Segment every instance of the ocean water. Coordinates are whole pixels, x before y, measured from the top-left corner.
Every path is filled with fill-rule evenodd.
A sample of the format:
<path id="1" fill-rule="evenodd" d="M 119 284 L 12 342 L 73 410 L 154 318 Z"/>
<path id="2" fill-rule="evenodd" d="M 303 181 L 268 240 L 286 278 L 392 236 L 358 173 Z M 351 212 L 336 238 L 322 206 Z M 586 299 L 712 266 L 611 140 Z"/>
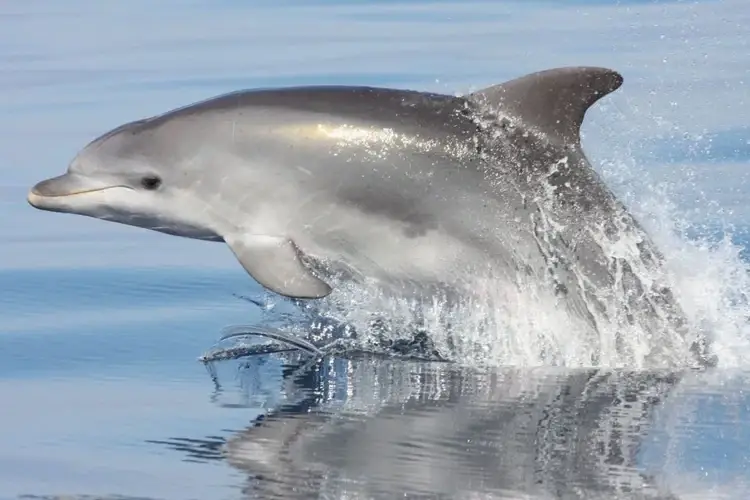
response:
<path id="1" fill-rule="evenodd" d="M 0 498 L 131 498 L 170 499 L 303 498 L 747 498 L 750 493 L 750 306 L 750 169 L 750 5 L 745 0 L 499 1 L 416 0 L 308 1 L 175 0 L 115 2 L 31 0 L 0 5 Z M 596 64 L 619 70 L 626 84 L 589 112 L 583 130 L 584 147 L 595 168 L 643 222 L 665 254 L 677 295 L 690 317 L 711 335 L 720 365 L 706 372 L 627 365 L 612 357 L 600 366 L 582 366 L 575 355 L 586 348 L 575 335 L 559 339 L 568 354 L 545 364 L 523 330 L 503 332 L 503 339 L 486 339 L 488 355 L 455 363 L 433 363 L 341 354 L 312 363 L 296 352 L 201 363 L 228 325 L 263 324 L 287 317 L 290 305 L 269 296 L 250 280 L 224 245 L 192 241 L 80 217 L 35 211 L 24 198 L 34 182 L 63 172 L 72 156 L 90 139 L 119 124 L 240 88 L 323 83 L 379 85 L 459 94 L 545 68 Z M 517 348 L 510 353 L 492 348 L 508 337 Z"/>

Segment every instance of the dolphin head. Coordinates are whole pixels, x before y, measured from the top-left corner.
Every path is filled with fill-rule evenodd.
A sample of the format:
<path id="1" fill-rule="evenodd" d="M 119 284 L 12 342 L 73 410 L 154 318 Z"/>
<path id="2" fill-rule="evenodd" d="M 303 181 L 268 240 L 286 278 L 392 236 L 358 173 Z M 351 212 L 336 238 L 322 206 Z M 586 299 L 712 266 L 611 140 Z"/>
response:
<path id="1" fill-rule="evenodd" d="M 151 132 L 143 127 L 147 120 L 141 120 L 117 128 L 94 140 L 76 155 L 64 174 L 41 181 L 32 187 L 27 196 L 28 202 L 37 209 L 81 215 L 149 229 L 169 234 L 199 239 L 218 240 L 219 238 L 207 213 L 206 206 L 189 187 L 188 176 L 182 175 L 169 159 L 160 154 Z"/>

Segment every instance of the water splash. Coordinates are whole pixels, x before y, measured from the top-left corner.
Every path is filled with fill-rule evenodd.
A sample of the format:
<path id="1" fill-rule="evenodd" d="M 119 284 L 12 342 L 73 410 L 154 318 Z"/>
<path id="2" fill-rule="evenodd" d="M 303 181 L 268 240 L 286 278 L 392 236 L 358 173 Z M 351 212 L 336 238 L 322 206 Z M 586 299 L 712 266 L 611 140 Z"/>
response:
<path id="1" fill-rule="evenodd" d="M 741 257 L 742 248 L 732 242 L 731 227 L 724 227 L 719 240 L 691 236 L 697 227 L 674 202 L 676 185 L 651 183 L 649 178 L 629 169 L 628 161 L 612 162 L 604 166 L 604 178 L 630 179 L 630 190 L 624 197 L 634 216 L 640 221 L 664 256 L 664 265 L 656 269 L 641 264 L 636 241 L 621 227 L 617 237 L 608 239 L 602 234 L 597 237 L 612 261 L 628 264 L 646 286 L 659 282 L 670 289 L 687 319 L 688 338 L 654 314 L 656 323 L 627 320 L 624 307 L 628 286 L 622 285 L 619 292 L 604 301 L 609 311 L 597 316 L 597 329 L 593 332 L 584 320 L 555 305 L 559 302 L 553 292 L 533 280 L 519 275 L 518 287 L 506 286 L 488 276 L 476 276 L 476 294 L 453 303 L 432 296 L 423 300 L 395 297 L 373 286 L 344 286 L 324 301 L 324 306 L 314 311 L 320 325 L 349 325 L 363 344 L 379 342 L 384 337 L 394 340 L 408 338 L 416 331 L 428 331 L 441 355 L 461 364 L 482 365 L 596 367 L 659 368 L 689 366 L 692 362 L 691 341 L 702 336 L 711 339 L 711 350 L 722 367 L 740 366 L 750 352 L 750 313 L 748 264 Z M 614 272 L 622 278 L 622 268 Z"/>
<path id="2" fill-rule="evenodd" d="M 750 354 L 750 299 L 750 265 L 742 256 L 744 248 L 733 241 L 736 229 L 727 221 L 720 207 L 706 196 L 697 185 L 689 185 L 690 177 L 688 171 L 683 182 L 652 182 L 651 176 L 633 170 L 627 162 L 611 162 L 604 167 L 605 176 L 620 180 L 627 179 L 630 189 L 624 193 L 631 211 L 645 226 L 657 246 L 665 256 L 665 274 L 668 284 L 682 308 L 691 326 L 711 339 L 711 351 L 717 355 L 719 366 L 726 368 L 743 367 Z M 687 189 L 696 201 L 692 210 L 686 210 L 678 204 L 678 192 Z M 704 222 L 707 218 L 715 222 L 709 226 Z"/>

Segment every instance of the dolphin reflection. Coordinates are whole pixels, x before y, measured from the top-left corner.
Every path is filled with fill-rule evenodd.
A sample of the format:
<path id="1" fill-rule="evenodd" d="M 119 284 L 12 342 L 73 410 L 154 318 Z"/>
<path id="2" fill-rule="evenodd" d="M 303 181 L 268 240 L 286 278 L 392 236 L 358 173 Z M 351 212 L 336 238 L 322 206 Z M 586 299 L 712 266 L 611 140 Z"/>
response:
<path id="1" fill-rule="evenodd" d="M 303 396 L 285 403 L 228 438 L 174 439 L 161 442 L 190 454 L 193 459 L 222 459 L 248 476 L 242 492 L 249 498 L 450 498 L 620 498 L 637 499 L 676 498 L 661 488 L 637 463 L 641 440 L 648 432 L 653 413 L 683 376 L 675 372 L 634 372 L 593 369 L 506 369 L 478 370 L 437 363 L 392 363 L 370 359 L 354 360 L 328 359 L 304 371 L 286 371 L 287 392 Z"/>

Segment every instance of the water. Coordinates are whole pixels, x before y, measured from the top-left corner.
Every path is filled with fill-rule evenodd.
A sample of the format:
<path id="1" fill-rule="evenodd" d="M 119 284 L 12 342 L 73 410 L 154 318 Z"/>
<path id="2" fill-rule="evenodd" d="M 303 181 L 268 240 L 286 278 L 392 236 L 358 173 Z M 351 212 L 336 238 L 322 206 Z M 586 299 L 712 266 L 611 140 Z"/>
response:
<path id="1" fill-rule="evenodd" d="M 129 3 L 37 0 L 0 5 L 0 243 L 0 444 L 0 497 L 74 495 L 160 499 L 307 498 L 387 498 L 405 494 L 434 498 L 745 498 L 750 492 L 748 407 L 750 336 L 747 330 L 749 211 L 748 81 L 750 9 L 743 0 L 709 1 L 432 2 L 412 0 L 345 2 L 134 1 Z M 83 143 L 115 125 L 238 88 L 315 83 L 370 84 L 460 93 L 551 66 L 604 65 L 623 72 L 626 85 L 590 112 L 584 125 L 584 148 L 597 169 L 643 221 L 668 257 L 671 278 L 689 315 L 714 337 L 720 368 L 706 373 L 619 365 L 615 358 L 597 369 L 575 363 L 585 347 L 570 333 L 567 354 L 548 367 L 520 331 L 509 332 L 513 356 L 489 342 L 483 359 L 464 358 L 459 365 L 339 355 L 309 366 L 300 354 L 257 357 L 205 366 L 196 359 L 213 346 L 224 326 L 277 319 L 286 306 L 259 307 L 241 297 L 264 298 L 223 245 L 189 241 L 84 218 L 37 212 L 25 204 L 25 192 L 34 181 L 60 173 Z"/>

